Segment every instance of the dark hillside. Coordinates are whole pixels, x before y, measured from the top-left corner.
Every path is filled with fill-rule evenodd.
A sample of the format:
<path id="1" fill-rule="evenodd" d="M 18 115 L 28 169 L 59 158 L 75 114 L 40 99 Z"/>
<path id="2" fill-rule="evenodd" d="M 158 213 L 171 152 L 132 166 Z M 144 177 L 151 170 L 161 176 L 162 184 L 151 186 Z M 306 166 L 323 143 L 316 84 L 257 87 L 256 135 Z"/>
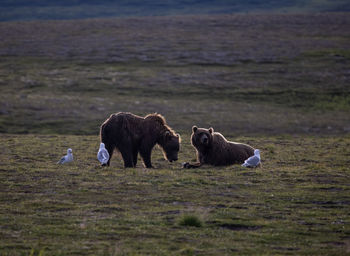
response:
<path id="1" fill-rule="evenodd" d="M 95 1 L 97 0 L 80 0 L 70 1 L 66 0 L 58 1 L 52 1 L 36 0 L 32 1 L 18 0 L 3 0 L 0 5 L 0 21 L 23 20 L 44 20 L 51 19 L 55 20 L 112 17 L 145 16 L 161 16 L 172 15 L 195 14 L 219 14 L 242 13 L 257 12 L 282 13 L 301 13 L 339 11 L 341 12 L 350 11 L 350 4 L 348 0 L 325 1 L 297 0 L 292 1 L 284 0 L 245 0 L 214 0 L 210 1 L 206 0 L 169 0 L 165 1 L 161 0 L 135 0 L 131 1 L 121 0 L 117 1 L 109 0 Z"/>
<path id="2" fill-rule="evenodd" d="M 128 111 L 143 115 L 152 112 L 159 112 L 167 117 L 174 129 L 189 131 L 194 124 L 206 127 L 215 126 L 219 131 L 234 133 L 348 133 L 350 129 L 350 93 L 349 89 L 350 37 L 350 17 L 346 14 L 291 15 L 231 15 L 152 17 L 116 19 L 98 19 L 67 21 L 0 22 L 0 79 L 1 93 L 0 132 L 13 133 L 52 133 L 97 134 L 99 125 L 113 112 Z"/>

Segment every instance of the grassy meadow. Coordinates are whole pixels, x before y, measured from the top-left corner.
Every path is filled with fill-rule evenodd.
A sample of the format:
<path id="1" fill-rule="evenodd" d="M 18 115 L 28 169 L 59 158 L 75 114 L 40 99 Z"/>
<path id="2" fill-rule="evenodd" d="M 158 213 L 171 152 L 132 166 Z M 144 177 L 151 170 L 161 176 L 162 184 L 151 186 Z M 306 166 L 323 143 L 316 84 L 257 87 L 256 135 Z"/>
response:
<path id="1" fill-rule="evenodd" d="M 154 169 L 145 169 L 140 165 L 134 169 L 124 169 L 120 158 L 112 158 L 111 168 L 100 168 L 95 157 L 98 141 L 97 136 L 55 135 L 2 135 L 1 140 L 1 211 L 0 252 L 4 255 L 29 255 L 33 249 L 35 255 L 121 255 L 259 255 L 263 254 L 292 255 L 347 255 L 350 251 L 349 207 L 350 203 L 349 174 L 350 137 L 248 137 L 231 138 L 259 147 L 262 151 L 263 167 L 255 169 L 246 169 L 238 165 L 221 168 L 205 167 L 201 169 L 184 170 L 179 163 L 169 164 L 163 160 L 160 149 L 155 149 L 153 155 Z M 189 136 L 183 136 L 183 143 L 179 161 L 194 160 L 194 151 L 188 141 Z M 74 149 L 75 162 L 61 167 L 55 164 L 68 146 Z M 194 215 L 201 223 L 200 227 L 182 224 L 183 218 Z"/>
<path id="2" fill-rule="evenodd" d="M 308 15 L 210 15 L 64 21 L 0 22 L 0 172 L 0 255 L 319 255 L 348 255 L 350 251 L 350 190 L 349 185 L 350 165 L 350 19 L 347 13 Z M 110 114 L 119 111 L 127 111 L 142 115 L 153 112 L 163 113 L 171 127 L 182 135 L 182 143 L 178 162 L 168 164 L 157 147 L 151 156 L 155 169 L 144 169 L 140 161 L 136 169 L 124 169 L 120 156 L 113 156 L 110 168 L 101 168 L 96 159 L 99 142 L 99 126 Z M 247 143 L 261 150 L 262 168 L 246 169 L 238 165 L 184 170 L 180 164 L 185 161 L 195 161 L 195 152 L 189 141 L 192 126 L 212 127 L 232 140 Z M 72 164 L 59 166 L 55 163 L 72 147 L 75 160 Z"/>

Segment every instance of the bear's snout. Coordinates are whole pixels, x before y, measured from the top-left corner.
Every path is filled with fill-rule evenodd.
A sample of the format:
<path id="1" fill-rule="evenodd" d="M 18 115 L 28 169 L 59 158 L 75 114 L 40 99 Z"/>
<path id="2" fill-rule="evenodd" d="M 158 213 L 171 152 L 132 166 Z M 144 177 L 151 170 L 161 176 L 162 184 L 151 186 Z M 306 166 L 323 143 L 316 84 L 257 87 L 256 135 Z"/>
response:
<path id="1" fill-rule="evenodd" d="M 207 135 L 205 134 L 203 134 L 201 138 L 201 143 L 207 145 L 209 143 L 209 139 Z"/>
<path id="2" fill-rule="evenodd" d="M 173 157 L 168 157 L 168 161 L 171 162 L 177 161 L 178 159 L 178 157 L 176 156 L 171 156 Z"/>

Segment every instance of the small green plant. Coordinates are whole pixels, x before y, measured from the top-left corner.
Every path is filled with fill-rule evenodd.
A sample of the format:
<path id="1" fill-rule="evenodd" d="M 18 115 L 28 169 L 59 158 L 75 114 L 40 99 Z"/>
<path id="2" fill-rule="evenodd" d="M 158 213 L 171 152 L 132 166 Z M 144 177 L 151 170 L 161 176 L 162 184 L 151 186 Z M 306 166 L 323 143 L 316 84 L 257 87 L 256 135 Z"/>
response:
<path id="1" fill-rule="evenodd" d="M 29 256 L 36 256 L 34 255 L 43 256 L 44 254 L 44 250 L 46 249 L 40 249 L 42 250 L 38 251 L 33 248 L 32 248 L 30 252 Z"/>
<path id="2" fill-rule="evenodd" d="M 185 248 L 180 251 L 180 255 L 185 255 L 189 256 L 194 255 L 194 250 L 191 248 Z"/>
<path id="3" fill-rule="evenodd" d="M 202 222 L 199 217 L 198 217 L 194 215 L 185 215 L 180 219 L 179 224 L 182 226 L 189 226 L 200 227 L 202 226 Z"/>

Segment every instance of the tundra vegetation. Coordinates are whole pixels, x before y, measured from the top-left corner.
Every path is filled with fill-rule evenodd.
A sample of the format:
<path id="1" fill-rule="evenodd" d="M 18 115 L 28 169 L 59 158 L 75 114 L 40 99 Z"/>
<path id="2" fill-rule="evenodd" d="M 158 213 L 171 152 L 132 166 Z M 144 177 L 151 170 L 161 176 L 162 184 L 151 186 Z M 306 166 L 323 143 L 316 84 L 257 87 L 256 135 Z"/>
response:
<path id="1" fill-rule="evenodd" d="M 0 255 L 7 255 L 182 255 L 254 255 L 258 254 L 295 255 L 346 255 L 350 253 L 350 190 L 349 186 L 350 144 L 350 64 L 350 16 L 344 13 L 299 15 L 212 15 L 58 21 L 4 22 L 0 23 L 0 224 Z M 110 167 L 101 168 L 96 158 L 99 142 L 99 126 L 112 112 L 127 111 L 143 116 L 154 111 L 164 115 L 169 125 L 182 135 L 182 143 L 178 162 L 166 163 L 160 149 L 155 149 L 152 155 L 153 169 L 144 169 L 139 159 L 137 168 L 123 168 L 123 162 L 114 158 Z M 189 142 L 192 125 L 209 128 L 213 126 L 228 139 L 248 144 L 261 150 L 262 168 L 248 169 L 236 165 L 183 170 L 180 162 L 195 161 L 195 151 Z M 73 150 L 74 162 L 66 165 L 55 164 L 70 146 Z"/>

